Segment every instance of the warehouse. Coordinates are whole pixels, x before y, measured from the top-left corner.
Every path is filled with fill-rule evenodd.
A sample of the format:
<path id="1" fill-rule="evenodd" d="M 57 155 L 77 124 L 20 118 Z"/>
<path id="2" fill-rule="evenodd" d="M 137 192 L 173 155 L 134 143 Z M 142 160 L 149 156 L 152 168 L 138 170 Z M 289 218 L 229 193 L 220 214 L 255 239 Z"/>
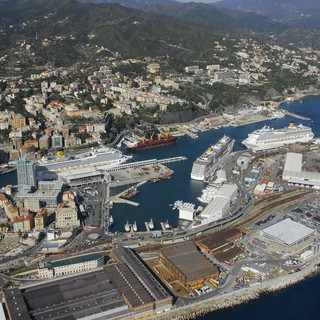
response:
<path id="1" fill-rule="evenodd" d="M 288 218 L 272 225 L 266 228 L 261 231 L 262 235 L 280 245 L 283 249 L 293 251 L 297 249 L 301 246 L 306 246 L 313 242 L 316 232 L 315 230 L 305 226 Z"/>
<path id="2" fill-rule="evenodd" d="M 220 232 L 214 234 L 206 238 L 195 243 L 205 254 L 214 256 L 215 257 L 219 256 L 224 257 L 228 257 L 229 259 L 227 252 L 230 251 L 234 255 L 240 252 L 239 250 L 235 250 L 234 243 L 239 239 L 240 239 L 242 234 L 240 230 L 236 228 L 230 228 L 232 229 L 227 229 Z"/>
<path id="3" fill-rule="evenodd" d="M 29 320 L 57 319 L 61 320 L 90 319 L 129 319 L 147 316 L 157 312 L 170 309 L 172 305 L 172 297 L 166 290 L 154 277 L 134 253 L 129 249 L 119 247 L 114 250 L 113 255 L 118 257 L 118 262 L 93 271 L 87 271 L 51 280 L 43 281 L 36 284 L 5 290 L 4 297 L 10 320 L 22 319 Z"/>
<path id="4" fill-rule="evenodd" d="M 205 208 L 198 217 L 198 220 L 201 221 L 201 224 L 206 224 L 223 218 L 230 210 L 232 203 L 238 195 L 238 187 L 234 184 L 223 184 L 221 188 L 214 193 L 213 199 Z"/>
<path id="5" fill-rule="evenodd" d="M 130 312 L 128 306 L 122 298 L 120 293 L 111 282 L 104 270 L 89 272 L 63 278 L 59 280 L 51 280 L 32 285 L 6 290 L 4 295 L 6 306 L 11 320 L 21 319 L 26 320 L 31 319 L 38 320 L 49 319 L 72 320 L 79 319 L 91 316 L 94 319 L 105 317 L 105 319 L 114 319 L 126 315 Z"/>
<path id="6" fill-rule="evenodd" d="M 183 285 L 192 287 L 203 283 L 207 279 L 216 276 L 218 276 L 219 272 L 216 266 L 215 266 L 204 256 L 200 253 L 195 245 L 190 241 L 186 241 L 188 242 L 181 243 L 164 248 L 160 250 L 160 260 L 163 265 L 166 266 Z"/>
<path id="7" fill-rule="evenodd" d="M 316 188 L 320 188 L 320 173 L 316 172 L 310 172 L 302 170 L 303 162 L 303 158 L 302 154 L 296 153 L 287 153 L 287 156 L 284 168 L 283 175 L 283 180 L 287 180 L 289 184 L 300 186 L 312 187 Z"/>

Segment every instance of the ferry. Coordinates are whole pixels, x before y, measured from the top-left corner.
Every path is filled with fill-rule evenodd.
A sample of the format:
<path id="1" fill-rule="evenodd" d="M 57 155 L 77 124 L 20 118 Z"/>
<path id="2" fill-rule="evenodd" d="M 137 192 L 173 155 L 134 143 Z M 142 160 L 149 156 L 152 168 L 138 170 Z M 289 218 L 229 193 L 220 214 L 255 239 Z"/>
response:
<path id="1" fill-rule="evenodd" d="M 191 174 L 191 179 L 198 180 L 204 180 L 210 176 L 210 174 L 214 172 L 228 157 L 232 151 L 235 141 L 231 137 L 224 135 L 215 145 L 211 146 L 199 157 L 196 160 L 193 164 Z"/>
<path id="2" fill-rule="evenodd" d="M 305 126 L 301 124 L 297 126 L 294 125 L 294 122 L 290 122 L 290 126 L 280 129 L 276 129 L 265 126 L 262 129 L 256 130 L 249 134 L 247 138 L 241 142 L 248 148 L 250 148 L 254 151 L 261 151 L 269 149 L 273 149 L 287 145 L 311 141 L 313 139 L 314 135 L 310 127 Z"/>

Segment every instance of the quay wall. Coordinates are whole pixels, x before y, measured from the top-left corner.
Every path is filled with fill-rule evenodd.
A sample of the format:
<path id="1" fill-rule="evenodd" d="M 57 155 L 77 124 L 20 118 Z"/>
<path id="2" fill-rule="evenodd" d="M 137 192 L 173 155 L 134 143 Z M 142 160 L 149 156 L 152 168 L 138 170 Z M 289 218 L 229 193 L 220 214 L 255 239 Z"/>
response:
<path id="1" fill-rule="evenodd" d="M 267 292 L 273 292 L 287 287 L 305 279 L 306 278 L 319 271 L 318 265 L 320 261 L 319 259 L 311 263 L 299 272 L 277 277 L 263 282 L 250 287 L 241 289 L 205 300 L 198 301 L 186 306 L 177 308 L 163 314 L 156 315 L 153 319 L 160 320 L 180 320 L 195 319 L 195 318 L 210 312 L 221 309 L 231 307 L 259 298 L 260 295 Z"/>

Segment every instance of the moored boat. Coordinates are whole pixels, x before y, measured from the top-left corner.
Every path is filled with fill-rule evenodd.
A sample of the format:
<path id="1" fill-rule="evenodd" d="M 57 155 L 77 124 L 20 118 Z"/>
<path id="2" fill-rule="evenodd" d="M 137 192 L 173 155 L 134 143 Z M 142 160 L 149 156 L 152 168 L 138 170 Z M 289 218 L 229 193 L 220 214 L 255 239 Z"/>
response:
<path id="1" fill-rule="evenodd" d="M 125 231 L 128 232 L 130 231 L 130 225 L 128 221 L 127 221 L 125 225 L 124 226 Z"/>
<path id="2" fill-rule="evenodd" d="M 148 224 L 150 230 L 153 230 L 154 228 L 154 226 L 153 219 L 151 218 Z"/>

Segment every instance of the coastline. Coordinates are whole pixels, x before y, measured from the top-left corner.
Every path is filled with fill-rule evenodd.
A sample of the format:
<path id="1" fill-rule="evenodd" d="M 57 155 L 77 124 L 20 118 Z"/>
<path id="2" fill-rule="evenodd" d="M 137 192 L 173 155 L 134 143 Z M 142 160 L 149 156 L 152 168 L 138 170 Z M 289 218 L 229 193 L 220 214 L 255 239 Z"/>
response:
<path id="1" fill-rule="evenodd" d="M 236 306 L 259 298 L 261 294 L 278 291 L 292 285 L 304 280 L 309 277 L 319 272 L 319 268 L 320 258 L 318 258 L 303 269 L 295 273 L 289 274 L 265 281 L 256 285 L 238 290 L 215 297 L 197 302 L 187 306 L 177 308 L 167 312 L 164 314 L 160 314 L 154 317 L 154 319 L 161 320 L 185 320 L 194 319 L 198 317 L 214 311 Z"/>

